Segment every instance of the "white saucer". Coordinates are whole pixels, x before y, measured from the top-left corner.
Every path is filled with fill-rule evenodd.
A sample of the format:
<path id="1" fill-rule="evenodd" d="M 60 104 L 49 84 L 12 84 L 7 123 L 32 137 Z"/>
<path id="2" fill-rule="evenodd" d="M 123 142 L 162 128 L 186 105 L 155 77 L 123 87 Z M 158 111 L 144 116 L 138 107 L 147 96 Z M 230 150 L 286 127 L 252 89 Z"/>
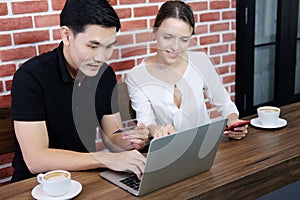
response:
<path id="1" fill-rule="evenodd" d="M 71 187 L 69 191 L 69 192 L 64 195 L 56 197 L 52 196 L 48 196 L 43 190 L 41 184 L 40 184 L 33 188 L 32 193 L 31 191 L 32 196 L 36 199 L 47 200 L 62 200 L 62 199 L 66 200 L 71 199 L 78 195 L 81 191 L 82 190 L 82 186 L 79 182 L 75 180 L 71 180 Z"/>
<path id="2" fill-rule="evenodd" d="M 283 127 L 287 125 L 287 121 L 285 119 L 279 118 L 276 125 L 268 126 L 264 126 L 260 121 L 258 118 L 253 118 L 255 119 L 251 119 L 250 124 L 254 126 L 259 128 L 270 129 L 274 129 Z"/>

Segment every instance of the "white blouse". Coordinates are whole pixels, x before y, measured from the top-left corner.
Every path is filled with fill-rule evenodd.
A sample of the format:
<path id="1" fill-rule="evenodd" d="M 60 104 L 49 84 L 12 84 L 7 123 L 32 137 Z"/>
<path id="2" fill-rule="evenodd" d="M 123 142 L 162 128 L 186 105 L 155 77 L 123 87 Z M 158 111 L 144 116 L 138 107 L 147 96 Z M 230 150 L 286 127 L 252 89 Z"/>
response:
<path id="1" fill-rule="evenodd" d="M 160 80 L 150 74 L 147 70 L 145 60 L 140 64 L 130 70 L 126 77 L 125 81 L 127 85 L 130 98 L 132 102 L 132 106 L 136 113 L 137 120 L 145 124 L 146 126 L 152 124 L 163 125 L 172 124 L 176 130 L 182 130 L 205 124 L 210 122 L 210 118 L 207 109 L 203 92 L 203 90 L 211 104 L 215 105 L 217 109 L 223 117 L 227 117 L 231 113 L 239 113 L 235 105 L 231 100 L 209 58 L 204 52 L 196 52 L 188 51 L 188 66 L 183 76 L 176 84 L 176 86 L 182 94 L 181 99 L 181 103 L 179 109 L 174 103 L 174 84 L 170 84 Z"/>

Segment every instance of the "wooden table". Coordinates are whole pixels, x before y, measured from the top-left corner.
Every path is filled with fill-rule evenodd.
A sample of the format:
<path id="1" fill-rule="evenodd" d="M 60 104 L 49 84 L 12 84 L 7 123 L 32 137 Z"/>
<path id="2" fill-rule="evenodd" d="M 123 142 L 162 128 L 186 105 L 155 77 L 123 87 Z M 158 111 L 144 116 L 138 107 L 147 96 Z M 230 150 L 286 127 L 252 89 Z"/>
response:
<path id="1" fill-rule="evenodd" d="M 76 199 L 124 199 L 128 200 L 133 199 L 187 199 L 191 198 L 198 199 L 254 199 L 297 180 L 300 180 L 300 102 L 282 107 L 281 118 L 288 120 L 288 125 L 283 128 L 275 130 L 265 130 L 249 127 L 249 135 L 244 139 L 239 141 L 223 138 L 219 148 L 217 154 L 214 164 L 211 170 L 193 177 L 156 191 L 145 196 L 137 198 L 99 177 L 99 171 L 76 172 L 72 172 L 73 179 L 78 180 L 83 185 L 83 190 Z M 0 187 L 0 199 L 32 199 L 31 191 L 37 184 L 36 179 L 32 178 L 20 182 L 3 186 Z M 257 116 L 255 115 L 248 118 Z"/>

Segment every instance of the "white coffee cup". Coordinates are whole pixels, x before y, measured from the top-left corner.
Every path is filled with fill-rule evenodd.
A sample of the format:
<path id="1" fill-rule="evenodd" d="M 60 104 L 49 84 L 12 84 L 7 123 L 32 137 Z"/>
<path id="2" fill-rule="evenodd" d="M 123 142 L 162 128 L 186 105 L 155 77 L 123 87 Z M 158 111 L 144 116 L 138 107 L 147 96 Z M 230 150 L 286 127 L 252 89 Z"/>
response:
<path id="1" fill-rule="evenodd" d="M 47 195 L 52 196 L 61 196 L 65 194 L 69 191 L 71 184 L 71 176 L 70 172 L 63 170 L 53 170 L 55 171 L 50 171 L 44 174 L 38 174 L 37 176 L 37 180 L 42 186 L 42 188 Z"/>
<path id="2" fill-rule="evenodd" d="M 257 110 L 258 117 L 263 126 L 273 126 L 277 124 L 280 114 L 280 108 L 272 106 L 261 106 L 263 107 L 259 107 Z"/>

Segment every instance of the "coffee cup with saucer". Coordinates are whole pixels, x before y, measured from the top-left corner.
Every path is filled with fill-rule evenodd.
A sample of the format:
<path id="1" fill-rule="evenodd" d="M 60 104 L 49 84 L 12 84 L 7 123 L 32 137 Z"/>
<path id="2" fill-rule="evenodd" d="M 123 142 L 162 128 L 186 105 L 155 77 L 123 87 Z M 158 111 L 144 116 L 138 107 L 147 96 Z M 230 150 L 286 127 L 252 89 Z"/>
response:
<path id="1" fill-rule="evenodd" d="M 69 199 L 73 198 L 78 195 L 81 191 L 82 189 L 82 185 L 77 181 L 71 179 L 71 173 L 67 171 L 63 170 L 54 170 L 48 172 L 44 174 L 38 174 L 37 179 L 37 180 L 40 184 L 33 188 L 32 192 L 32 196 L 36 199 L 44 199 L 48 200 L 61 199 Z"/>
<path id="2" fill-rule="evenodd" d="M 257 110 L 258 118 L 255 118 L 250 121 L 251 125 L 255 126 L 256 127 L 268 129 L 280 128 L 285 126 L 287 125 L 287 121 L 284 119 L 279 118 L 280 114 L 280 108 L 272 106 L 264 106 L 257 108 Z"/>

